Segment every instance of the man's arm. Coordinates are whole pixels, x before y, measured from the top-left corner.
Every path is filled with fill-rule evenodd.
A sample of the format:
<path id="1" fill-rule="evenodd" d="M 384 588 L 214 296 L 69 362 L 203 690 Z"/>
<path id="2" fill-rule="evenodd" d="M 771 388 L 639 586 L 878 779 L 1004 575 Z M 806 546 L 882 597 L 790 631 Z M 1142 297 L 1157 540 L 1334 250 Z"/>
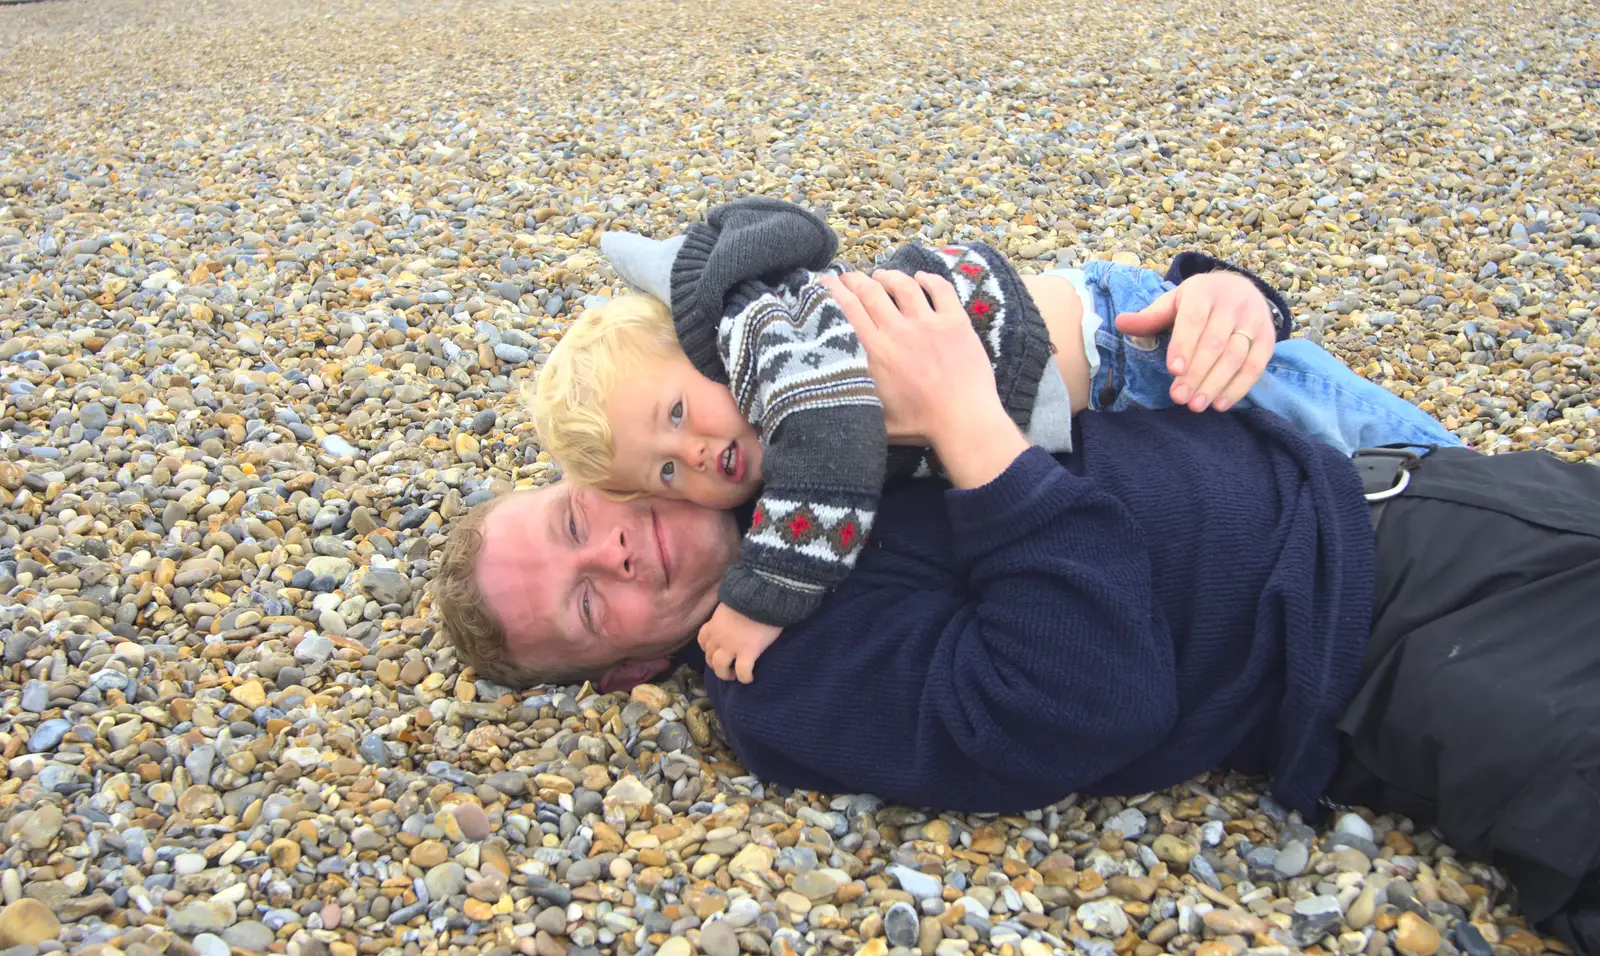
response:
<path id="1" fill-rule="evenodd" d="M 927 486 L 904 492 L 895 503 L 926 521 L 948 522 L 949 550 L 919 558 L 905 550 L 864 552 L 858 570 L 788 645 L 781 641 L 763 658 L 759 683 L 750 686 L 707 681 L 728 739 L 750 772 L 788 784 L 837 792 L 866 790 L 895 801 L 973 811 L 1013 811 L 1039 807 L 1097 783 L 1131 764 L 1165 738 L 1178 716 L 1172 639 L 1156 603 L 1140 530 L 1119 501 L 1034 447 L 1015 457 L 994 480 L 972 488 L 941 491 Z"/>

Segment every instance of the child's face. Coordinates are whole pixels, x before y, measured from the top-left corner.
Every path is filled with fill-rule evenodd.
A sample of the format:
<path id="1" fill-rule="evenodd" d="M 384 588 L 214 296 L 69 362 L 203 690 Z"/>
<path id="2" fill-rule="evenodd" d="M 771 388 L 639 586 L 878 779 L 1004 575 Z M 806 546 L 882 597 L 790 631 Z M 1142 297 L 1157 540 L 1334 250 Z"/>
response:
<path id="1" fill-rule="evenodd" d="M 759 487 L 762 449 L 755 430 L 740 413 L 729 390 L 701 375 L 682 354 L 661 360 L 648 369 L 617 384 L 603 407 L 612 429 L 614 444 L 611 491 L 642 492 L 720 509 L 730 508 L 749 500 Z"/>

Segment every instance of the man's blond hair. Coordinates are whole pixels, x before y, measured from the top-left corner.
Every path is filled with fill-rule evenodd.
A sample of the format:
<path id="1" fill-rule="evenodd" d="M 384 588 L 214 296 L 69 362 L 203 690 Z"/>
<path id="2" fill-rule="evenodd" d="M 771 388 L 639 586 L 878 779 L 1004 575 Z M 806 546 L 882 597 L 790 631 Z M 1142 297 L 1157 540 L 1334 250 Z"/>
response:
<path id="1" fill-rule="evenodd" d="M 669 307 L 654 296 L 627 294 L 583 313 L 567 330 L 550 355 L 534 386 L 522 394 L 542 446 L 568 479 L 590 487 L 602 487 L 610 475 L 614 454 L 613 429 L 604 412 L 604 403 L 619 380 L 639 373 L 649 362 L 681 353 Z"/>

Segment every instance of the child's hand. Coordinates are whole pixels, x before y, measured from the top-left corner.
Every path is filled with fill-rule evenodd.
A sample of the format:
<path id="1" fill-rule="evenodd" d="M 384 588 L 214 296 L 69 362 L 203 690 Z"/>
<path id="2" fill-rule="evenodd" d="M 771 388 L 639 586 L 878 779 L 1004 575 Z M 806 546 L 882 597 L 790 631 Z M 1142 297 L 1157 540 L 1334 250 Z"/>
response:
<path id="1" fill-rule="evenodd" d="M 698 640 L 709 665 L 719 678 L 730 681 L 736 678 L 742 683 L 753 682 L 753 666 L 760 654 L 775 641 L 781 633 L 781 628 L 760 623 L 725 605 L 719 604 L 711 618 L 700 630 Z"/>

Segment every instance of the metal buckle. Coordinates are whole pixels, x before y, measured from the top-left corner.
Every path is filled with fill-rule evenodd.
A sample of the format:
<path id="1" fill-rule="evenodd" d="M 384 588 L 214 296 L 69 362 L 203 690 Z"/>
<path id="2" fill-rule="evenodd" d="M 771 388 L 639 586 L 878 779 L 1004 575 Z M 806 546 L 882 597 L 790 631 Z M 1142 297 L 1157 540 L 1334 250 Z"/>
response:
<path id="1" fill-rule="evenodd" d="M 1399 495 L 1408 486 L 1410 479 L 1410 470 L 1407 468 L 1400 471 L 1400 479 L 1394 487 L 1386 491 L 1366 494 L 1365 499 L 1370 502 L 1382 501 Z"/>
<path id="2" fill-rule="evenodd" d="M 1397 477 L 1389 488 L 1364 494 L 1365 499 L 1370 502 L 1382 501 L 1399 495 L 1409 486 L 1411 469 L 1421 461 L 1422 455 L 1408 447 L 1369 447 L 1357 450 L 1352 457 L 1357 462 L 1364 458 L 1388 458 L 1397 460 L 1396 471 Z"/>

